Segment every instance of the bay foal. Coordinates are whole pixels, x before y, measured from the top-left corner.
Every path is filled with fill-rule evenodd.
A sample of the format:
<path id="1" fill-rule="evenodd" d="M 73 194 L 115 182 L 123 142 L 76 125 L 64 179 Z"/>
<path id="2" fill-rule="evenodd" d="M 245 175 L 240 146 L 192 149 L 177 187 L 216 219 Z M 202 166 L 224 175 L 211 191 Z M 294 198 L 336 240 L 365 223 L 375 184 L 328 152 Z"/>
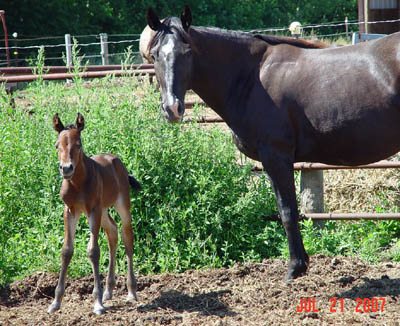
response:
<path id="1" fill-rule="evenodd" d="M 94 277 L 94 287 L 93 291 L 94 303 L 94 313 L 102 315 L 105 311 L 103 300 L 111 299 L 113 289 L 115 285 L 115 262 L 118 237 L 117 226 L 108 213 L 108 208 L 113 205 L 121 216 L 122 226 L 122 236 L 128 262 L 127 286 L 128 290 L 128 301 L 136 297 L 136 281 L 133 271 L 132 257 L 133 253 L 133 233 L 131 224 L 129 186 L 136 190 L 140 189 L 140 185 L 127 171 L 120 159 L 114 155 L 108 154 L 97 155 L 90 158 L 86 156 L 82 149 L 81 132 L 84 128 L 84 118 L 79 112 L 75 124 L 64 127 L 57 113 L 53 118 L 53 127 L 58 133 L 58 138 L 56 146 L 58 152 L 60 172 L 63 178 L 60 194 L 65 204 L 64 213 L 64 241 L 62 251 L 62 264 L 54 299 L 47 312 L 54 312 L 60 308 L 65 289 L 65 284 L 68 265 L 72 257 L 74 249 L 73 241 L 78 221 L 82 212 L 87 216 L 91 234 L 88 249 L 88 255 L 92 266 Z M 99 260 L 100 252 L 98 242 L 98 238 L 100 226 L 105 230 L 109 245 L 109 265 L 105 291 L 103 296 L 99 272 Z"/>

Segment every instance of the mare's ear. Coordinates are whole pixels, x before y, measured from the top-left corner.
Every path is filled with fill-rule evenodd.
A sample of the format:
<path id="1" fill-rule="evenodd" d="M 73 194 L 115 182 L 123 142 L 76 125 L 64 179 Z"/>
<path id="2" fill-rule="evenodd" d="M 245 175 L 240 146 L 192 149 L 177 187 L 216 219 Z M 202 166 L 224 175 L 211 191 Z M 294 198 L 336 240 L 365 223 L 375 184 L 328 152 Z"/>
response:
<path id="1" fill-rule="evenodd" d="M 184 7 L 184 8 L 181 14 L 181 21 L 184 28 L 187 31 L 190 26 L 191 26 L 192 20 L 192 13 L 190 8 L 186 3 Z"/>
<path id="2" fill-rule="evenodd" d="M 53 129 L 59 133 L 63 130 L 64 130 L 64 126 L 61 121 L 58 115 L 58 113 L 56 113 L 53 117 L 52 119 Z"/>
<path id="3" fill-rule="evenodd" d="M 76 128 L 80 133 L 84 128 L 84 119 L 83 115 L 82 115 L 78 112 L 76 121 L 75 124 Z"/>
<path id="4" fill-rule="evenodd" d="M 162 24 L 159 18 L 152 8 L 153 7 L 149 7 L 147 10 L 146 17 L 148 26 L 152 29 L 152 30 L 157 31 L 160 29 Z"/>

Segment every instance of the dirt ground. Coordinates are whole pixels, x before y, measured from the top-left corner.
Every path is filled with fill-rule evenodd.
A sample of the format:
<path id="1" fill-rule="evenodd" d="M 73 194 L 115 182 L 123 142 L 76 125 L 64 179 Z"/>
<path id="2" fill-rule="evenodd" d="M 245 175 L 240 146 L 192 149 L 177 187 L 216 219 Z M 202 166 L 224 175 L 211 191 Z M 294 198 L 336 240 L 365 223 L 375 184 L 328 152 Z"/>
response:
<path id="1" fill-rule="evenodd" d="M 97 316 L 92 313 L 92 300 L 91 293 L 93 286 L 92 278 L 68 279 L 68 285 L 61 310 L 53 314 L 48 314 L 46 310 L 52 299 L 57 279 L 56 275 L 40 272 L 20 281 L 16 281 L 0 291 L 0 325 L 165 325 L 400 325 L 400 264 L 387 262 L 379 265 L 370 265 L 353 258 L 317 255 L 311 257 L 311 264 L 308 275 L 286 284 L 283 280 L 288 262 L 278 259 L 266 260 L 261 263 L 236 264 L 231 268 L 215 269 L 203 271 L 190 271 L 180 274 L 167 274 L 138 277 L 138 302 L 126 303 L 125 276 L 119 276 L 116 290 L 112 300 L 105 303 L 107 311 L 104 315 Z M 302 301 L 306 303 L 306 311 L 297 312 Z"/>

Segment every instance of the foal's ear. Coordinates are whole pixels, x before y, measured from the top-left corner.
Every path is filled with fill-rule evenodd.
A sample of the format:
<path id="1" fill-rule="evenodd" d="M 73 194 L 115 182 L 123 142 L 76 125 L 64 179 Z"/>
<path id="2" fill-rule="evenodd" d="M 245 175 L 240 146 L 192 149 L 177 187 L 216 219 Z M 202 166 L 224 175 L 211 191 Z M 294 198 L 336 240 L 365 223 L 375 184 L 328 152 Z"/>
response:
<path id="1" fill-rule="evenodd" d="M 77 130 L 80 132 L 84 129 L 84 119 L 83 115 L 78 112 L 77 117 L 75 124 Z"/>
<path id="2" fill-rule="evenodd" d="M 184 8 L 181 14 L 181 21 L 184 28 L 187 31 L 190 26 L 191 26 L 192 20 L 192 13 L 190 8 L 186 3 L 184 7 Z"/>
<path id="3" fill-rule="evenodd" d="M 152 30 L 157 31 L 160 29 L 162 24 L 159 18 L 152 8 L 153 7 L 149 7 L 147 10 L 146 17 L 148 26 L 152 29 Z"/>
<path id="4" fill-rule="evenodd" d="M 56 113 L 53 117 L 52 119 L 53 129 L 59 133 L 63 130 L 64 130 L 64 126 L 61 121 L 58 115 L 58 113 Z"/>

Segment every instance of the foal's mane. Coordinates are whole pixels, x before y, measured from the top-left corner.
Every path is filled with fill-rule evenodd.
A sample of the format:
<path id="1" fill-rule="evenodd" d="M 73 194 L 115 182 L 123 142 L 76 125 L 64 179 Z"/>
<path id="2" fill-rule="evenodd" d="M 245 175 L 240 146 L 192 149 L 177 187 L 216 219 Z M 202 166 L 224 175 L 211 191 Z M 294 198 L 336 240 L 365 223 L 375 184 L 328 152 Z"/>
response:
<path id="1" fill-rule="evenodd" d="M 69 130 L 76 129 L 76 126 L 73 124 L 69 124 L 65 126 L 64 129 L 65 130 Z"/>

